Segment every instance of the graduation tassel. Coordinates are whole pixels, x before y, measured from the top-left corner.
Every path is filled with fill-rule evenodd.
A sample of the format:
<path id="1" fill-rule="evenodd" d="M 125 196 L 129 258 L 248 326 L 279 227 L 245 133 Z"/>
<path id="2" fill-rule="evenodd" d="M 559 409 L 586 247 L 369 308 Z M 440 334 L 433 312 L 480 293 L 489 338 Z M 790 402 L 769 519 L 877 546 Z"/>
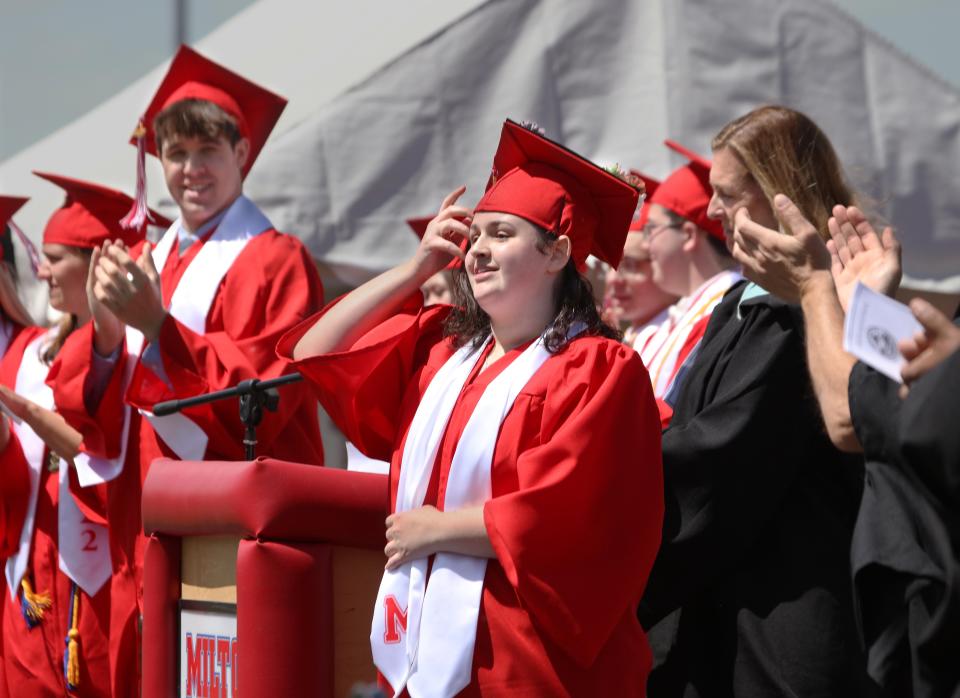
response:
<path id="1" fill-rule="evenodd" d="M 79 631 L 78 627 L 79 613 L 79 589 L 76 583 L 72 583 L 69 628 L 65 642 L 67 646 L 64 656 L 64 675 L 69 690 L 76 690 L 80 683 L 79 660 Z"/>
<path id="2" fill-rule="evenodd" d="M 32 272 L 36 279 L 38 272 L 41 262 L 38 250 L 34 244 L 12 220 L 8 220 L 8 226 L 24 246 L 27 252 Z"/>
<path id="3" fill-rule="evenodd" d="M 146 199 L 145 152 L 147 131 L 141 119 L 132 136 L 136 139 L 137 153 L 137 172 L 136 187 L 134 195 L 134 204 L 128 213 L 120 221 L 120 225 L 126 229 L 139 230 L 149 219 L 149 212 Z"/>
<path id="4" fill-rule="evenodd" d="M 36 627 L 42 621 L 45 611 L 51 607 L 52 603 L 49 594 L 41 594 L 35 593 L 26 578 L 22 578 L 21 583 L 22 598 L 21 605 L 22 613 L 29 629 Z"/>

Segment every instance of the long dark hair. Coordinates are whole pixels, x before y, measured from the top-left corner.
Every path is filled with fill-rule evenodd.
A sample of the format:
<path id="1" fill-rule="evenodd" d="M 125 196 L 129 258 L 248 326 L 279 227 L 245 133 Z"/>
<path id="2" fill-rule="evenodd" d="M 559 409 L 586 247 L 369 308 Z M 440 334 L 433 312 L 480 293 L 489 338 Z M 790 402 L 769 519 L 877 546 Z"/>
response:
<path id="1" fill-rule="evenodd" d="M 544 330 L 544 346 L 552 355 L 561 352 L 570 341 L 568 334 L 571 327 L 581 322 L 586 328 L 577 336 L 600 336 L 621 341 L 622 333 L 604 322 L 600 317 L 589 281 L 580 274 L 572 258 L 563 270 L 555 291 L 555 316 Z M 490 319 L 474 298 L 464 266 L 460 266 L 453 271 L 452 295 L 453 299 L 453 309 L 444 322 L 444 337 L 451 337 L 455 346 L 459 348 L 469 343 L 478 349 L 491 332 Z M 547 246 L 558 240 L 556 235 L 535 225 L 539 236 L 537 248 L 545 255 Z"/>

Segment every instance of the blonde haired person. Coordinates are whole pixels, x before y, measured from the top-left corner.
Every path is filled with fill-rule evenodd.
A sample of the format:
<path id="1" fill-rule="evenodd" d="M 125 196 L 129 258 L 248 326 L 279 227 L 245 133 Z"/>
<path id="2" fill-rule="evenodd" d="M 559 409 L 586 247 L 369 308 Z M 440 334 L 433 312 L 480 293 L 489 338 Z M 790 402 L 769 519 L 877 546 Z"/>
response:
<path id="1" fill-rule="evenodd" d="M 664 540 L 640 608 L 640 618 L 649 632 L 656 659 L 649 686 L 651 695 L 762 695 L 766 696 L 861 695 L 867 683 L 864 660 L 857 637 L 849 579 L 849 549 L 863 481 L 862 459 L 840 453 L 828 439 L 810 387 L 804 352 L 801 308 L 750 281 L 737 284 L 714 310 L 706 332 L 674 402 L 673 420 L 663 436 L 666 510 Z M 824 236 L 833 205 L 853 203 L 853 194 L 843 182 L 837 158 L 826 136 L 808 117 L 786 107 L 763 107 L 729 123 L 713 139 L 710 216 L 720 221 L 731 240 L 737 214 L 776 229 L 780 224 L 772 197 L 779 191 L 797 192 L 803 214 L 822 222 Z"/>
<path id="2" fill-rule="evenodd" d="M 49 286 L 49 304 L 64 315 L 55 328 L 27 327 L 17 335 L 0 362 L 0 394 L 24 422 L 13 424 L 0 417 L 0 556 L 4 565 L 0 674 L 10 695 L 120 696 L 134 690 L 135 647 L 109 635 L 110 617 L 122 603 L 136 604 L 111 592 L 115 558 L 108 539 L 108 520 L 99 487 L 84 486 L 93 472 L 105 473 L 116 468 L 117 461 L 78 453 L 82 437 L 55 414 L 55 387 L 68 378 L 59 370 L 69 354 L 83 354 L 90 349 L 80 339 L 79 329 L 97 324 L 99 312 L 88 305 L 85 289 L 100 244 L 119 238 L 130 244 L 142 239 L 146 228 L 125 232 L 117 223 L 133 200 L 122 193 L 98 185 L 56 175 L 36 173 L 66 191 L 65 203 L 51 215 L 43 234 L 43 258 L 37 276 Z M 80 398 L 96 402 L 96 391 L 83 386 Z M 29 411 L 40 411 L 47 423 L 34 421 Z"/>

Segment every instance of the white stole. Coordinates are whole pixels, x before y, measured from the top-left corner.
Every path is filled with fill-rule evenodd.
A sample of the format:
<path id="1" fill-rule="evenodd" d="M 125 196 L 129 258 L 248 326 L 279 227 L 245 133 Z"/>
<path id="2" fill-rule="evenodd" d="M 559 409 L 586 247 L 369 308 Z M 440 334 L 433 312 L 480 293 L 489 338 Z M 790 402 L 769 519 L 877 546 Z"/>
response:
<path id="1" fill-rule="evenodd" d="M 668 391 L 675 373 L 677 359 L 695 325 L 704 317 L 709 315 L 728 290 L 743 277 L 736 270 L 725 270 L 705 281 L 698 289 L 669 308 L 669 317 L 648 340 L 646 344 L 640 351 L 641 358 L 648 370 L 656 398 L 663 398 Z"/>
<path id="2" fill-rule="evenodd" d="M 58 530 L 59 568 L 89 595 L 93 596 L 111 576 L 112 570 L 107 527 L 87 521 L 80 511 L 69 489 L 69 463 L 61 458 L 59 465 Z M 30 488 L 28 504 L 17 553 L 6 562 L 5 575 L 11 598 L 15 600 L 28 563 L 34 531 L 41 469 L 46 466 L 46 443 L 25 423 L 12 425 L 28 465 Z M 20 395 L 46 409 L 54 410 L 53 390 L 44 383 L 49 370 L 39 356 L 44 344 L 51 339 L 51 332 L 37 337 L 26 347 L 17 373 L 15 390 Z M 82 454 L 85 467 L 101 472 L 120 472 L 123 454 L 119 459 L 95 459 Z"/>
<path id="3" fill-rule="evenodd" d="M 477 624 L 487 559 L 450 553 L 437 553 L 427 585 L 428 558 L 411 561 L 383 574 L 372 621 L 371 640 L 374 662 L 398 694 L 406 687 L 412 698 L 424 696 L 452 696 L 470 683 Z M 473 411 L 458 442 L 450 468 L 443 506 L 446 512 L 481 505 L 491 497 L 490 468 L 500 426 L 519 393 L 550 355 L 539 338 L 488 385 Z M 396 511 L 401 512 L 422 506 L 439 445 L 456 402 L 467 379 L 483 352 L 465 345 L 445 363 L 430 382 L 411 422 L 402 456 Z M 406 611 L 406 633 L 398 626 L 396 614 L 390 612 L 389 606 Z"/>
<path id="4" fill-rule="evenodd" d="M 222 279 L 250 240 L 273 226 L 256 205 L 244 196 L 240 196 L 229 208 L 213 234 L 203 245 L 182 276 L 172 296 L 168 312 L 176 319 L 197 334 L 205 334 L 207 315 Z M 159 417 L 146 410 L 141 410 L 159 436 L 183 460 L 202 460 L 206 451 L 208 438 L 201 428 L 188 417 L 180 413 Z M 160 240 L 153 252 L 155 266 L 161 272 L 181 226 L 181 220 L 177 219 Z M 127 332 L 127 351 L 131 361 L 138 360 L 143 344 L 143 335 L 137 330 Z"/>

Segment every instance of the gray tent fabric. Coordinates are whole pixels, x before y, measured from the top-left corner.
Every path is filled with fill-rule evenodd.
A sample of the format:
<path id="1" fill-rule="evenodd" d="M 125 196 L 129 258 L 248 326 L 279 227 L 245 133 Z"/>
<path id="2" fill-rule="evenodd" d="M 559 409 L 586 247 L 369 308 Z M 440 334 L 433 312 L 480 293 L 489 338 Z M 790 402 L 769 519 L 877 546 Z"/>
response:
<path id="1" fill-rule="evenodd" d="M 277 227 L 299 235 L 338 284 L 354 285 L 412 254 L 416 240 L 402 221 L 435 211 L 444 195 L 462 182 L 469 187 L 464 202 L 475 203 L 485 183 L 503 118 L 535 120 L 551 136 L 586 156 L 663 176 L 680 162 L 661 145 L 668 136 L 708 155 L 710 137 L 726 122 L 763 103 L 780 103 L 804 111 L 822 126 L 836 146 L 852 184 L 865 194 L 871 211 L 894 224 L 904 245 L 905 283 L 917 289 L 960 294 L 960 94 L 825 0 L 743 0 L 721 3 L 704 0 L 489 0 L 399 57 L 271 142 L 247 183 L 248 193 L 264 205 Z"/>

